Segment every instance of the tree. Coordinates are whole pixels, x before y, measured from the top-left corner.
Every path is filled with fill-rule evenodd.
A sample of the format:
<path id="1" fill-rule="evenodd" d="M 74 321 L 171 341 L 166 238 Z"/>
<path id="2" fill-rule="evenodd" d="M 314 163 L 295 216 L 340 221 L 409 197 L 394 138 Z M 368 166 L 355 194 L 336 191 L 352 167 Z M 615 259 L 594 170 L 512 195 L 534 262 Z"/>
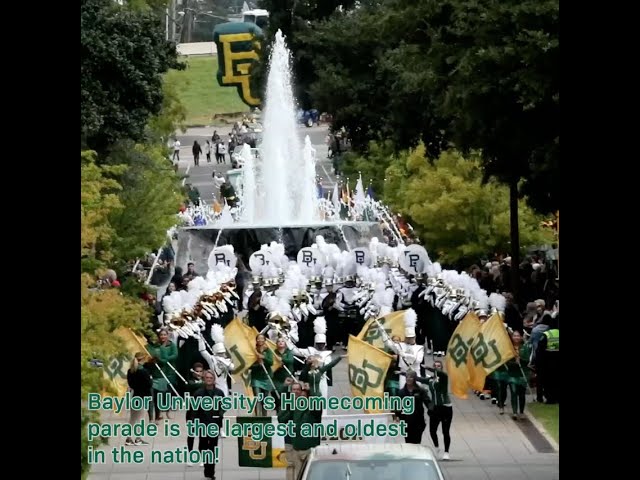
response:
<path id="1" fill-rule="evenodd" d="M 340 167 L 340 173 L 345 180 L 349 179 L 351 188 L 360 175 L 362 175 L 364 189 L 367 189 L 370 183 L 375 195 L 381 197 L 384 190 L 386 171 L 394 157 L 394 148 L 392 142 L 388 141 L 383 143 L 371 142 L 368 148 L 368 154 L 363 156 L 356 152 L 350 151 L 345 153 L 342 158 L 342 163 Z"/>
<path id="2" fill-rule="evenodd" d="M 342 17 L 335 16 L 323 24 L 316 24 L 304 41 L 306 48 L 315 51 L 315 70 L 320 73 L 311 90 L 334 117 L 337 128 L 344 126 L 356 147 L 364 151 L 371 139 L 391 138 L 399 151 L 423 140 L 432 156 L 451 145 L 466 153 L 475 150 L 481 151 L 486 175 L 495 177 L 510 187 L 512 262 L 518 266 L 518 199 L 526 195 L 529 203 L 543 213 L 558 207 L 559 127 L 559 21 L 557 0 L 455 0 L 435 1 L 390 0 L 385 2 L 373 2 Z M 374 19 L 378 20 L 373 33 L 371 28 Z"/>
<path id="3" fill-rule="evenodd" d="M 259 0 L 259 8 L 266 9 L 269 13 L 269 23 L 266 32 L 265 44 L 261 51 L 261 60 L 252 70 L 252 81 L 259 87 L 255 90 L 263 93 L 266 82 L 266 77 L 268 69 L 268 61 L 271 50 L 270 46 L 277 31 L 281 30 L 292 53 L 292 69 L 295 82 L 295 95 L 301 107 L 305 109 L 316 108 L 310 93 L 310 86 L 317 78 L 312 57 L 313 52 L 306 50 L 304 42 L 298 38 L 312 28 L 312 24 L 323 21 L 340 11 L 346 11 L 356 4 L 356 0 Z"/>
<path id="4" fill-rule="evenodd" d="M 82 270 L 92 272 L 113 258 L 111 249 L 116 233 L 109 220 L 111 215 L 122 210 L 123 206 L 117 194 L 123 189 L 115 178 L 107 178 L 121 175 L 126 167 L 119 165 L 96 165 L 96 152 L 86 151 L 81 153 L 81 257 L 84 266 Z"/>
<path id="5" fill-rule="evenodd" d="M 144 332 L 143 320 L 148 316 L 147 309 L 141 301 L 131 299 L 121 295 L 117 289 L 97 290 L 92 287 L 93 280 L 89 275 L 83 274 L 81 280 L 81 398 L 84 403 L 89 393 L 99 393 L 105 390 L 108 384 L 105 380 L 102 368 L 98 368 L 91 365 L 91 360 L 96 359 L 106 363 L 114 356 L 125 352 L 123 343 L 113 332 L 122 325 Z M 83 402 L 81 409 L 81 473 L 84 478 L 90 470 L 87 457 L 87 450 L 89 443 L 86 433 L 86 425 L 90 422 L 100 422 L 98 412 L 88 410 Z M 94 448 L 102 443 L 106 443 L 106 439 L 95 439 L 91 442 Z"/>
<path id="6" fill-rule="evenodd" d="M 130 8 L 120 6 L 111 0 L 81 0 L 81 148 L 95 149 L 101 157 L 117 141 L 125 137 L 140 142 L 144 137 L 145 127 L 150 117 L 159 113 L 163 104 L 162 75 L 171 68 L 184 68 L 178 61 L 175 46 L 165 40 L 165 32 L 157 14 L 150 9 Z"/>
<path id="7" fill-rule="evenodd" d="M 431 162 L 425 158 L 425 147 L 420 145 L 415 149 L 399 155 L 387 169 L 384 200 L 396 211 L 409 218 L 416 232 L 433 258 L 447 264 L 470 264 L 489 257 L 494 253 L 507 253 L 511 251 L 510 238 L 509 189 L 494 179 L 490 179 L 483 184 L 484 174 L 480 155 L 472 154 L 467 160 L 455 151 L 443 152 L 438 158 Z M 522 245 L 531 246 L 551 243 L 554 237 L 549 231 L 539 228 L 543 218 L 535 213 L 521 200 L 520 231 Z"/>
<path id="8" fill-rule="evenodd" d="M 165 146 L 134 145 L 130 142 L 121 142 L 115 146 L 107 161 L 110 164 L 128 166 L 119 180 L 123 188 L 119 196 L 122 208 L 111 213 L 108 220 L 117 233 L 112 244 L 115 257 L 120 263 L 142 256 L 164 244 L 167 230 L 176 223 L 176 214 L 183 199 L 180 182 L 165 154 Z"/>

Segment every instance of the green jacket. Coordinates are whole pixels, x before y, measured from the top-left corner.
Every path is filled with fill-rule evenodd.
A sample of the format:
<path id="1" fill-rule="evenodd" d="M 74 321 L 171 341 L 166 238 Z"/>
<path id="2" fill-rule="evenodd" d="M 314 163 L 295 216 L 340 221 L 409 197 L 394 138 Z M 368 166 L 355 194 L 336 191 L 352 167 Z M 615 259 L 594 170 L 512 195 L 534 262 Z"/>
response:
<path id="1" fill-rule="evenodd" d="M 518 385 L 525 386 L 528 384 L 531 372 L 528 366 L 531 354 L 531 344 L 527 342 L 520 346 L 519 353 L 520 363 L 519 366 L 515 358 L 510 360 L 505 364 L 507 373 L 507 377 L 506 381 Z"/>
<path id="2" fill-rule="evenodd" d="M 320 396 L 319 384 L 325 372 L 326 372 L 335 366 L 343 358 L 339 355 L 328 364 L 323 365 L 316 371 L 309 370 L 309 366 L 307 363 L 300 375 L 300 381 L 309 383 L 309 396 Z"/>
<path id="3" fill-rule="evenodd" d="M 444 371 L 435 369 L 431 367 L 424 367 L 428 370 L 436 374 L 425 382 L 420 378 L 416 379 L 422 383 L 426 383 L 429 390 L 431 400 L 435 406 L 451 405 L 451 401 L 449 396 L 448 389 L 449 385 L 448 376 Z"/>
<path id="4" fill-rule="evenodd" d="M 175 385 L 177 380 L 177 377 L 174 371 L 169 365 L 169 363 L 175 367 L 178 356 L 178 350 L 176 344 L 170 341 L 165 345 L 150 345 L 147 349 L 151 355 L 157 359 L 160 368 L 170 382 Z M 163 376 L 157 368 L 153 367 L 151 371 L 153 379 L 163 379 Z"/>
<path id="5" fill-rule="evenodd" d="M 277 419 L 279 424 L 287 424 L 289 420 L 293 420 L 293 410 L 284 409 L 280 409 L 277 415 Z M 280 395 L 287 393 L 290 393 L 290 386 L 286 385 L 283 385 L 277 389 Z M 286 445 L 290 445 L 293 443 L 291 437 L 285 435 L 284 442 Z"/>
<path id="6" fill-rule="evenodd" d="M 295 450 L 307 450 L 317 446 L 320 444 L 320 436 L 301 435 L 301 426 L 305 423 L 312 424 L 317 423 L 321 423 L 322 417 L 322 410 L 304 410 L 300 411 L 296 410 L 292 412 L 292 419 L 294 423 L 294 429 L 295 435 L 292 439 L 292 445 Z M 314 396 L 310 394 L 309 397 Z"/>
<path id="7" fill-rule="evenodd" d="M 271 368 L 273 364 L 273 354 L 271 350 L 267 348 L 263 353 L 264 357 L 262 366 L 259 362 L 255 362 L 250 368 L 251 374 L 251 386 L 257 388 L 269 391 L 273 390 L 271 382 L 268 378 L 272 376 L 271 372 Z"/>
<path id="8" fill-rule="evenodd" d="M 282 363 L 287 368 L 281 367 L 273 373 L 273 379 L 275 384 L 278 389 L 283 386 L 286 378 L 290 376 L 286 369 L 293 373 L 294 371 L 294 356 L 292 352 L 287 348 L 281 356 L 276 349 L 275 355 L 279 357 Z"/>

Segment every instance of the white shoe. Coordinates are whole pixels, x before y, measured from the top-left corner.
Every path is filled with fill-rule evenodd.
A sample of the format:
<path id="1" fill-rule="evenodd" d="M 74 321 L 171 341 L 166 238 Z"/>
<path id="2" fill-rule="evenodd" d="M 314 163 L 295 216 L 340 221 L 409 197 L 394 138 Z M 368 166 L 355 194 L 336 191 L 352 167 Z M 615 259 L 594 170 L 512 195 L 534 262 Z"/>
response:
<path id="1" fill-rule="evenodd" d="M 448 452 L 445 452 L 442 457 L 442 460 L 450 460 L 450 456 Z"/>
<path id="2" fill-rule="evenodd" d="M 199 465 L 199 467 L 204 467 L 204 463 L 202 461 Z"/>

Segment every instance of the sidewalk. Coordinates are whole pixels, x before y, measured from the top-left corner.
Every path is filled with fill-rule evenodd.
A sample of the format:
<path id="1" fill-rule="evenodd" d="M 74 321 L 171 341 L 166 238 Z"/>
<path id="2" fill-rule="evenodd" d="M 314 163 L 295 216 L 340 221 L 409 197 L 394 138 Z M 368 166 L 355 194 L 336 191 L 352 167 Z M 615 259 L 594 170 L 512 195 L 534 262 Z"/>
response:
<path id="1" fill-rule="evenodd" d="M 441 465 L 448 479 L 463 480 L 557 480 L 559 476 L 559 453 L 539 453 L 508 414 L 500 416 L 496 407 L 471 395 L 467 401 L 454 399 L 454 410 L 451 434 L 451 461 L 442 461 Z M 114 465 L 110 459 L 110 449 L 124 444 L 124 438 L 111 439 L 110 445 L 101 448 L 107 453 L 107 463 L 103 465 L 94 465 L 89 480 L 203 480 L 203 470 L 200 466 L 189 468 L 182 464 L 151 465 L 148 460 L 142 464 Z M 225 438 L 220 441 L 222 462 L 216 467 L 216 480 L 285 480 L 285 469 L 255 469 L 238 467 L 237 438 Z M 330 396 L 351 395 L 347 374 L 348 363 L 344 359 L 336 366 L 333 374 L 334 386 L 330 388 Z M 148 456 L 152 448 L 164 450 L 186 447 L 186 436 L 179 438 L 168 438 L 158 435 L 149 446 L 126 448 L 146 450 Z M 427 428 L 422 439 L 422 445 L 432 446 Z M 184 414 L 176 414 L 180 420 L 173 419 L 185 429 Z M 121 422 L 127 419 L 126 414 L 119 418 L 113 415 L 107 420 Z M 227 415 L 243 415 L 244 412 L 232 411 Z M 329 413 L 342 414 L 355 412 L 329 411 Z M 233 390 L 240 392 L 239 386 L 235 384 Z"/>

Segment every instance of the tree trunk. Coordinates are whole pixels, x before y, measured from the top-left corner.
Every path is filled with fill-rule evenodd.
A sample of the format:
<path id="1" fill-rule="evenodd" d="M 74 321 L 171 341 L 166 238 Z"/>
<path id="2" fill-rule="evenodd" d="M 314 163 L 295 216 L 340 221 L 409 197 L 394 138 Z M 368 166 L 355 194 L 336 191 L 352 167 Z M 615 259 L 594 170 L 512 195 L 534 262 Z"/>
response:
<path id="1" fill-rule="evenodd" d="M 519 230 L 518 201 L 518 179 L 512 179 L 509 186 L 510 194 L 510 227 L 511 249 L 511 272 L 512 292 L 516 301 L 519 301 L 520 281 L 519 273 L 520 255 Z"/>

